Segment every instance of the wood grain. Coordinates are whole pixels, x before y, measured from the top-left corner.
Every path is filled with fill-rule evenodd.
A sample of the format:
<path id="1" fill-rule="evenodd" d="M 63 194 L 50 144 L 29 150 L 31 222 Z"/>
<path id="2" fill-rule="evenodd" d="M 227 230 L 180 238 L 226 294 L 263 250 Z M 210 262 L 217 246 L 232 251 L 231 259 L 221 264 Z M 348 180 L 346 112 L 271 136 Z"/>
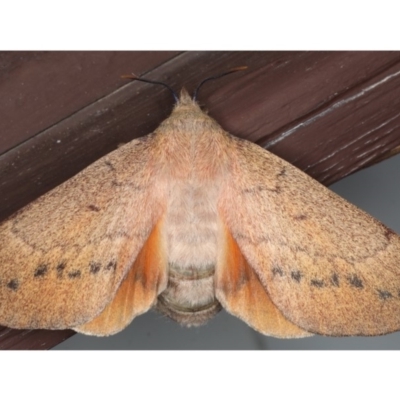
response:
<path id="1" fill-rule="evenodd" d="M 0 101 L 0 154 L 17 145 L 103 97 L 123 86 L 125 82 L 117 78 L 124 73 L 129 73 L 133 71 L 138 74 L 145 73 L 176 56 L 180 52 L 77 52 L 68 51 L 64 52 L 0 52 L 0 91 L 2 95 Z"/>

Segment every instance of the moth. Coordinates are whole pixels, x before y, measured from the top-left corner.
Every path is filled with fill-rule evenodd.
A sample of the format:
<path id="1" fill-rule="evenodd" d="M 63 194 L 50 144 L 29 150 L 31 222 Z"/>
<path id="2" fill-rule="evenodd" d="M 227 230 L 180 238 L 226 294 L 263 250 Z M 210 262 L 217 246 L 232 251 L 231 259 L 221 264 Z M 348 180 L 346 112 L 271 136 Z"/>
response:
<path id="1" fill-rule="evenodd" d="M 337 336 L 352 335 L 377 335 L 400 330 L 400 239 L 396 234 L 369 215 L 332 192 L 292 165 L 254 144 L 230 135 L 217 122 L 202 111 L 197 102 L 183 89 L 171 114 L 153 133 L 130 142 L 100 159 L 70 179 L 14 214 L 0 224 L 0 324 L 17 329 L 71 329 L 85 334 L 101 336 L 115 334 L 123 329 L 136 317 L 153 307 L 184 326 L 197 326 L 206 322 L 223 308 L 263 334 L 283 338 L 299 338 L 317 334 Z"/>

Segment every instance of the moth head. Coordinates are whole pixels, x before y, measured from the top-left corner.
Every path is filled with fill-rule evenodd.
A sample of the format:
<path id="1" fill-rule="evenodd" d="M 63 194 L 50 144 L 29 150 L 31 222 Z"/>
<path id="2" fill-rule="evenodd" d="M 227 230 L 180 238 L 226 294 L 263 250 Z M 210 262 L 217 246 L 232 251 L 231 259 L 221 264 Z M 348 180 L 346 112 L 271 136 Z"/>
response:
<path id="1" fill-rule="evenodd" d="M 197 110 L 200 112 L 202 112 L 199 105 L 198 104 L 195 99 L 191 97 L 187 90 L 184 88 L 182 88 L 178 99 L 176 103 L 174 108 L 174 112 L 185 112 L 189 110 L 192 112 Z"/>

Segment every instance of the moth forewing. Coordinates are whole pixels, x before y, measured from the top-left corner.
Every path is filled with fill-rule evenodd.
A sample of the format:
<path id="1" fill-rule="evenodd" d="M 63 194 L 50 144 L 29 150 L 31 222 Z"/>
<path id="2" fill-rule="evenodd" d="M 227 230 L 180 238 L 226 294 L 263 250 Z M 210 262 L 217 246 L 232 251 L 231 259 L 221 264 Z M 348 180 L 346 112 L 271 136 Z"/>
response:
<path id="1" fill-rule="evenodd" d="M 13 215 L 0 225 L 0 259 L 1 271 L 0 294 L 0 324 L 19 329 L 30 328 L 59 329 L 72 328 L 92 320 L 106 307 L 117 291 L 120 284 L 161 215 L 160 194 L 155 186 L 151 171 L 151 155 L 152 139 L 149 135 L 146 139 L 135 140 L 102 158 L 62 184 Z"/>
<path id="2" fill-rule="evenodd" d="M 232 169 L 238 176 L 230 191 L 232 195 L 224 197 L 226 222 L 244 255 L 273 302 L 288 320 L 307 331 L 327 335 L 341 336 L 348 335 L 376 335 L 400 330 L 400 237 L 369 215 L 332 192 L 293 166 L 255 145 L 235 138 L 237 162 L 232 164 Z M 238 213 L 247 217 L 235 218 Z"/>

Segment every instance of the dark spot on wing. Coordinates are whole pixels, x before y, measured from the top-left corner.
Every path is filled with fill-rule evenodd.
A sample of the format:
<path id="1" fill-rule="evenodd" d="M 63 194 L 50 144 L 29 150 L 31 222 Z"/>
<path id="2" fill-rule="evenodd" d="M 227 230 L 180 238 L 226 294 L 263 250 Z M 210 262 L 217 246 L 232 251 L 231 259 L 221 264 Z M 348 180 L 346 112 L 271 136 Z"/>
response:
<path id="1" fill-rule="evenodd" d="M 313 279 L 310 281 L 310 285 L 315 287 L 320 288 L 324 287 L 324 282 L 323 280 Z"/>
<path id="2" fill-rule="evenodd" d="M 111 260 L 107 265 L 105 268 L 107 270 L 114 270 L 114 271 L 116 270 L 117 262 L 115 260 Z"/>
<path id="3" fill-rule="evenodd" d="M 385 236 L 387 240 L 390 240 L 391 236 L 396 235 L 397 235 L 392 229 L 385 227 Z"/>
<path id="4" fill-rule="evenodd" d="M 378 289 L 378 295 L 381 300 L 386 300 L 393 297 L 391 293 L 389 291 L 381 290 Z"/>
<path id="5" fill-rule="evenodd" d="M 306 220 L 307 218 L 308 217 L 304 214 L 297 214 L 299 215 L 295 215 L 293 218 L 296 220 Z"/>
<path id="6" fill-rule="evenodd" d="M 127 232 L 126 232 L 122 230 L 117 230 L 119 231 L 114 232 L 111 234 L 106 234 L 105 237 L 111 239 L 113 239 L 121 237 L 127 238 L 129 239 L 130 237 Z"/>
<path id="7" fill-rule="evenodd" d="M 291 273 L 291 277 L 294 281 L 299 282 L 300 282 L 300 281 L 302 277 L 302 276 L 301 272 L 297 270 L 298 271 L 292 271 Z"/>
<path id="8" fill-rule="evenodd" d="M 16 291 L 18 289 L 19 285 L 19 283 L 17 279 L 13 279 L 11 280 L 7 283 L 7 287 L 12 290 Z"/>
<path id="9" fill-rule="evenodd" d="M 77 270 L 74 270 L 68 273 L 68 277 L 71 279 L 80 278 L 81 276 L 81 271 Z"/>
<path id="10" fill-rule="evenodd" d="M 277 186 L 278 187 L 273 188 L 269 188 L 265 186 L 261 185 L 257 185 L 259 186 L 256 186 L 242 190 L 242 193 L 247 194 L 253 194 L 258 192 L 267 191 L 271 192 L 280 193 L 281 192 L 281 188 Z"/>
<path id="11" fill-rule="evenodd" d="M 99 272 L 101 267 L 101 264 L 96 262 L 91 262 L 90 265 L 90 272 L 93 274 L 95 274 Z"/>
<path id="12" fill-rule="evenodd" d="M 104 163 L 110 168 L 110 170 L 114 171 L 115 169 L 114 165 L 109 161 L 105 161 Z"/>
<path id="13" fill-rule="evenodd" d="M 339 287 L 339 278 L 337 274 L 335 273 L 333 273 L 330 280 L 333 286 Z"/>
<path id="14" fill-rule="evenodd" d="M 99 212 L 100 210 L 101 209 L 94 205 L 89 205 L 88 208 L 92 211 Z"/>
<path id="15" fill-rule="evenodd" d="M 283 276 L 283 271 L 280 267 L 276 266 L 274 266 L 271 270 L 273 275 L 276 276 L 276 275 Z"/>
<path id="16" fill-rule="evenodd" d="M 348 282 L 354 287 L 362 289 L 363 288 L 363 284 L 361 279 L 356 275 L 352 275 L 347 277 Z"/>
<path id="17" fill-rule="evenodd" d="M 56 268 L 57 272 L 57 276 L 58 278 L 62 278 L 63 272 L 66 267 L 66 263 L 64 262 L 60 262 L 57 266 Z"/>
<path id="18" fill-rule="evenodd" d="M 135 184 L 131 184 L 127 183 L 119 182 L 115 179 L 111 182 L 113 186 L 120 187 L 129 187 L 129 189 L 137 191 L 141 191 L 147 187 L 145 186 Z"/>
<path id="19" fill-rule="evenodd" d="M 277 177 L 285 176 L 286 174 L 286 167 L 283 167 L 281 171 L 277 174 Z"/>
<path id="20" fill-rule="evenodd" d="M 48 270 L 48 266 L 44 264 L 42 264 L 35 270 L 34 275 L 35 278 L 40 277 L 42 277 L 47 274 Z"/>

